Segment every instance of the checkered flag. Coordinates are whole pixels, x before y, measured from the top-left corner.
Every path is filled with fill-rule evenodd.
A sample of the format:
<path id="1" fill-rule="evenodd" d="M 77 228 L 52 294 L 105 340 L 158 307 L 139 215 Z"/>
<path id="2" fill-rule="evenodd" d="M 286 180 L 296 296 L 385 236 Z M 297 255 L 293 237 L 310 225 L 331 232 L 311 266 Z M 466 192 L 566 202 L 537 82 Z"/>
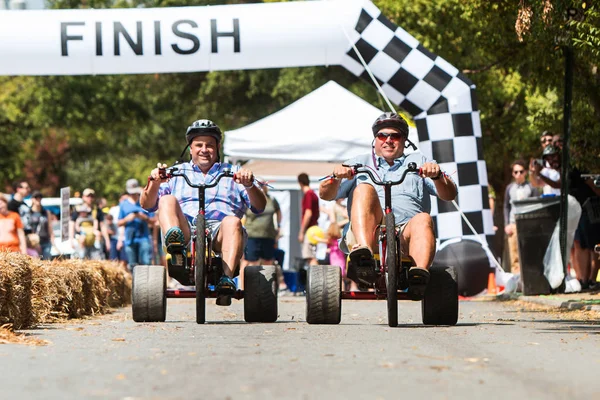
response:
<path id="1" fill-rule="evenodd" d="M 458 185 L 457 203 L 479 235 L 490 242 L 494 235 L 492 215 L 489 206 L 487 170 L 483 155 L 480 120 L 474 84 L 447 61 L 424 48 L 414 37 L 388 20 L 372 2 L 366 1 L 353 32 L 348 33 L 367 65 L 390 100 L 412 115 L 415 121 L 419 138 L 419 148 L 422 153 L 438 162 L 444 171 L 452 176 Z M 432 213 L 438 237 L 441 241 L 457 237 L 473 237 L 472 232 L 452 203 L 438 200 L 432 202 Z M 341 64 L 355 75 L 370 79 L 354 49 L 350 46 Z"/>

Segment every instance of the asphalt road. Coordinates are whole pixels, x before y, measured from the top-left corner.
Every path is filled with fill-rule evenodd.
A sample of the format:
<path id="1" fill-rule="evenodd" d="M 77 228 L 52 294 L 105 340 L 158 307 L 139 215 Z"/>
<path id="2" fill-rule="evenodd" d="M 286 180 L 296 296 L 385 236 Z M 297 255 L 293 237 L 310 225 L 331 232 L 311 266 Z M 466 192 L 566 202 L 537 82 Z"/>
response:
<path id="1" fill-rule="evenodd" d="M 386 306 L 384 301 L 344 301 L 342 323 L 336 326 L 315 326 L 304 323 L 304 298 L 284 297 L 279 302 L 280 318 L 275 324 L 246 324 L 243 320 L 243 303 L 234 300 L 232 307 L 216 307 L 213 299 L 207 309 L 207 325 L 197 325 L 194 321 L 194 300 L 169 300 L 167 323 L 137 324 L 132 321 L 129 309 L 122 309 L 111 315 L 28 331 L 32 335 L 51 342 L 46 346 L 0 345 L 0 399 L 65 399 L 76 398 L 127 399 L 336 399 L 340 398 L 377 399 L 422 398 L 427 399 L 590 399 L 597 398 L 600 390 L 600 321 L 580 312 L 562 313 L 525 310 L 515 303 L 479 302 L 461 302 L 461 316 L 456 327 L 426 327 L 421 324 L 420 303 L 400 302 L 399 328 L 388 328 L 386 321 Z"/>

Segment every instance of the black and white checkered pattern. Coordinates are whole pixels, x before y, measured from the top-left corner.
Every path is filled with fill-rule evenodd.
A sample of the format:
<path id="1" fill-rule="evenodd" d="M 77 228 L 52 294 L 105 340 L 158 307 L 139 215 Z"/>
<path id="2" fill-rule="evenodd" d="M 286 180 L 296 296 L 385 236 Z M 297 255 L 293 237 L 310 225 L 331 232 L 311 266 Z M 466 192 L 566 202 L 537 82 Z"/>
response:
<path id="1" fill-rule="evenodd" d="M 428 51 L 411 35 L 388 20 L 372 2 L 366 1 L 353 32 L 349 33 L 355 45 L 389 99 L 414 117 L 419 137 L 419 148 L 422 153 L 438 162 L 444 171 L 452 176 L 459 186 L 457 202 L 481 238 L 491 240 L 494 234 L 492 214 L 489 208 L 487 171 L 482 148 L 480 118 L 473 83 L 444 59 Z M 457 237 L 473 237 L 472 232 L 451 202 L 438 201 L 433 201 L 432 211 L 439 240 L 444 240 Z M 351 45 L 342 62 L 343 66 L 356 75 L 371 80 Z"/>

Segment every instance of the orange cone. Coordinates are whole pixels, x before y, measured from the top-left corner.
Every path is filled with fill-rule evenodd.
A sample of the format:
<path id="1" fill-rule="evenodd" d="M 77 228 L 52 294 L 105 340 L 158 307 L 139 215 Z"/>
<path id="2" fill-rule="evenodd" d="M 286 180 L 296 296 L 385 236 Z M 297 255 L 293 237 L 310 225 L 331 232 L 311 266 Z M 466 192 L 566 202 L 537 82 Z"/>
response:
<path id="1" fill-rule="evenodd" d="M 491 271 L 488 276 L 488 282 L 487 291 L 488 295 L 496 295 L 498 292 L 497 285 L 496 287 L 495 272 Z"/>

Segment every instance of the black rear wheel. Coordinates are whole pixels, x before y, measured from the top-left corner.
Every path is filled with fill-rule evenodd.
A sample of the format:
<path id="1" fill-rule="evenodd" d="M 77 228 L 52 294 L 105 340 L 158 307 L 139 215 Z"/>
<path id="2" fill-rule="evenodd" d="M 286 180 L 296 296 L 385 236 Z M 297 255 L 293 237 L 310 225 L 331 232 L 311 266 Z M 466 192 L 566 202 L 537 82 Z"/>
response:
<path id="1" fill-rule="evenodd" d="M 456 269 L 451 266 L 441 266 L 437 265 L 430 268 L 430 280 L 426 290 L 424 298 L 422 301 L 422 320 L 425 325 L 456 325 L 459 314 L 459 308 L 457 274 Z"/>
<path id="2" fill-rule="evenodd" d="M 393 213 L 388 213 L 385 218 L 386 236 L 386 257 L 387 281 L 387 296 L 388 318 L 388 323 L 390 327 L 396 327 L 398 324 L 398 260 L 397 244 L 395 230 L 395 222 Z"/>
<path id="3" fill-rule="evenodd" d="M 196 225 L 195 261 L 195 272 L 196 304 L 196 320 L 198 324 L 205 324 L 206 294 L 207 287 L 206 282 L 207 268 L 205 260 L 206 260 L 206 243 L 205 222 L 204 215 L 199 214 L 197 218 Z"/>

